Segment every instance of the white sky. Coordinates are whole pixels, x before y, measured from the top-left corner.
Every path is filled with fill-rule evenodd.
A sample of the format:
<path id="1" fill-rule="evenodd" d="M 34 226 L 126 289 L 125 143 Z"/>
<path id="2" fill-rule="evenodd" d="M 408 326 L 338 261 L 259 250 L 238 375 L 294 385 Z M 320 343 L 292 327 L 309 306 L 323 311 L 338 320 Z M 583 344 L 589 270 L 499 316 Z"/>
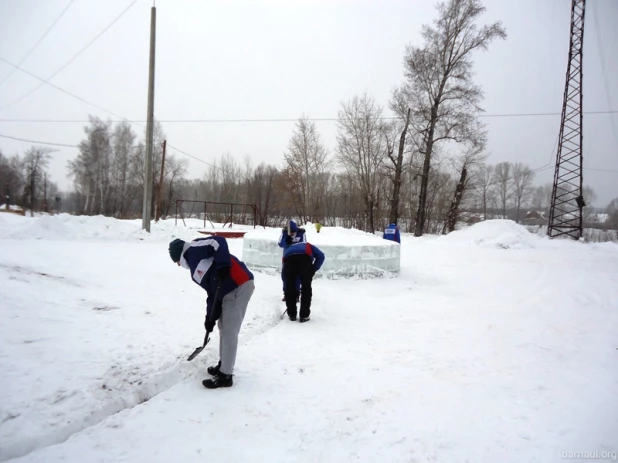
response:
<path id="1" fill-rule="evenodd" d="M 156 118 L 163 121 L 195 119 L 294 119 L 304 114 L 316 118 L 335 118 L 341 102 L 365 91 L 386 107 L 392 89 L 403 81 L 403 55 L 406 44 L 420 44 L 420 26 L 435 18 L 435 1 L 423 0 L 253 0 L 221 1 L 157 0 Z M 475 55 L 477 81 L 485 90 L 484 108 L 487 114 L 541 113 L 561 111 L 568 51 L 570 0 L 486 0 L 485 22 L 503 20 L 508 40 L 492 43 L 488 52 Z M 150 1 L 138 0 L 108 31 L 50 82 L 93 103 L 128 119 L 144 121 L 146 114 Z M 105 119 L 112 116 L 46 85 L 23 100 L 4 108 L 40 83 L 18 70 L 0 86 L 0 134 L 35 140 L 77 145 L 83 134 L 84 122 L 10 122 L 6 119 L 67 120 L 86 121 L 90 113 Z M 227 151 L 240 161 L 248 154 L 256 165 L 261 161 L 280 165 L 295 122 L 192 123 L 162 122 L 169 143 L 209 163 Z M 618 110 L 618 2 L 614 0 L 588 1 L 584 47 L 584 111 Z M 46 80 L 116 18 L 133 0 L 74 0 L 57 24 L 21 66 Z M 554 161 L 560 116 L 485 118 L 489 128 L 488 162 L 523 161 L 535 169 Z M 71 0 L 0 0 L 0 57 L 18 64 Z M 597 190 L 599 207 L 618 195 L 618 114 L 584 116 L 584 164 L 586 168 L 609 169 L 616 172 L 585 171 L 584 182 Z M 75 148 L 58 148 L 51 165 L 51 175 L 63 190 L 70 187 L 65 166 L 76 154 Z M 335 149 L 336 122 L 324 121 L 317 125 L 331 154 Z M 0 138 L 0 148 L 6 156 L 22 152 L 31 144 Z M 191 159 L 189 177 L 201 177 L 207 166 Z M 552 181 L 553 168 L 540 173 L 537 182 Z M 0 61 L 0 83 L 13 68 Z M 604 61 L 608 93 L 603 78 L 600 55 Z"/>

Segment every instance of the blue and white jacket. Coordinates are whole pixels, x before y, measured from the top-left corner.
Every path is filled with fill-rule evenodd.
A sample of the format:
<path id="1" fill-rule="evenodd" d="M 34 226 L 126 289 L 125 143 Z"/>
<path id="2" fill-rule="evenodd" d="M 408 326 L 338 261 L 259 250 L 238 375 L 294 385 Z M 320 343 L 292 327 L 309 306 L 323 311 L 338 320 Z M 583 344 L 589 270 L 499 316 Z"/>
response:
<path id="1" fill-rule="evenodd" d="M 206 238 L 201 238 L 185 243 L 180 261 L 181 266 L 190 270 L 192 281 L 207 291 L 207 317 L 215 322 L 220 316 L 221 306 L 220 301 L 228 294 L 246 282 L 255 278 L 242 261 L 230 254 L 226 238 L 214 236 Z M 223 269 L 229 269 L 229 277 L 221 281 L 219 273 Z M 215 312 L 211 315 L 213 308 Z"/>
<path id="2" fill-rule="evenodd" d="M 395 241 L 400 244 L 400 234 L 399 229 L 396 224 L 392 223 L 384 230 L 383 237 L 384 239 L 388 240 Z"/>
<path id="3" fill-rule="evenodd" d="M 287 228 L 283 228 L 277 245 L 285 250 L 293 244 L 297 243 L 306 242 L 305 228 L 298 228 L 294 221 L 290 221 L 290 232 L 296 232 L 296 235 L 292 239 L 292 243 L 287 243 L 287 239 L 288 235 Z"/>
<path id="4" fill-rule="evenodd" d="M 323 252 L 315 246 L 306 242 L 301 243 L 296 243 L 289 246 L 284 252 L 283 257 L 283 261 L 292 255 L 303 254 L 308 255 L 312 258 L 313 268 L 316 273 L 319 270 L 323 264 L 325 260 L 325 256 Z"/>

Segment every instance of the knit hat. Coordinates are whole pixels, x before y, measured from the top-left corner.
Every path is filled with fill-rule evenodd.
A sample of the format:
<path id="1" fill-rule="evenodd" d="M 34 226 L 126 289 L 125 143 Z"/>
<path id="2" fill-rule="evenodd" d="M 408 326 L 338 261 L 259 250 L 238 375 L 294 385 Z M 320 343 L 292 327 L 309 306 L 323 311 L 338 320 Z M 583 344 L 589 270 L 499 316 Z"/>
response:
<path id="1" fill-rule="evenodd" d="M 298 231 L 298 227 L 296 223 L 292 220 L 290 220 L 289 225 L 290 232 L 296 232 Z"/>
<path id="2" fill-rule="evenodd" d="M 170 256 L 174 263 L 180 261 L 182 253 L 185 243 L 186 242 L 180 239 L 176 239 L 169 243 L 169 252 Z"/>

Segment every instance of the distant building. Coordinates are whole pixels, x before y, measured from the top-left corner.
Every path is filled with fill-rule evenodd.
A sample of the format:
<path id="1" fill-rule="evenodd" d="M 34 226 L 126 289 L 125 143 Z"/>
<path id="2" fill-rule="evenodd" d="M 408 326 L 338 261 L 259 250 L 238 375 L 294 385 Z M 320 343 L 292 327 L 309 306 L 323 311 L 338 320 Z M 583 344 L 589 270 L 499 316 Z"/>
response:
<path id="1" fill-rule="evenodd" d="M 547 224 L 547 220 L 542 212 L 534 211 L 528 211 L 523 220 L 523 225 L 543 225 Z"/>
<path id="2" fill-rule="evenodd" d="M 14 205 L 1 204 L 0 207 L 0 212 L 11 213 L 13 213 L 26 216 L 25 215 L 25 210 L 18 206 Z"/>

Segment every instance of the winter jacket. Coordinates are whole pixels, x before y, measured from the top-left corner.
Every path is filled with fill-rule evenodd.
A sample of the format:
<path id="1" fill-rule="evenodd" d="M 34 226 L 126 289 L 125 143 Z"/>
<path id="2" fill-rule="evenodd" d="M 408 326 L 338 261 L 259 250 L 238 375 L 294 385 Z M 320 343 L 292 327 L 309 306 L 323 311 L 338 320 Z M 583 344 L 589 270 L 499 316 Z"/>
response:
<path id="1" fill-rule="evenodd" d="M 244 263 L 229 253 L 227 241 L 222 237 L 213 236 L 206 238 L 201 238 L 185 243 L 180 262 L 183 267 L 189 268 L 192 280 L 207 291 L 207 316 L 211 321 L 219 320 L 221 313 L 221 302 L 224 296 L 228 294 L 246 282 L 255 278 Z"/>
<path id="2" fill-rule="evenodd" d="M 400 234 L 399 229 L 396 224 L 392 223 L 384 230 L 383 237 L 384 239 L 388 240 L 395 241 L 400 244 Z"/>
<path id="3" fill-rule="evenodd" d="M 318 271 L 323 264 L 325 260 L 325 256 L 323 252 L 315 246 L 305 242 L 301 243 L 297 243 L 293 244 L 284 251 L 283 258 L 284 263 L 285 259 L 293 255 L 303 254 L 308 255 L 312 258 L 313 266 L 314 273 Z"/>
<path id="4" fill-rule="evenodd" d="M 294 221 L 290 221 L 290 228 L 291 232 L 296 231 L 296 236 L 292 237 L 288 234 L 287 228 L 282 228 L 282 233 L 280 237 L 277 245 L 285 250 L 293 244 L 298 243 L 306 242 L 305 229 L 303 228 L 298 228 Z"/>

